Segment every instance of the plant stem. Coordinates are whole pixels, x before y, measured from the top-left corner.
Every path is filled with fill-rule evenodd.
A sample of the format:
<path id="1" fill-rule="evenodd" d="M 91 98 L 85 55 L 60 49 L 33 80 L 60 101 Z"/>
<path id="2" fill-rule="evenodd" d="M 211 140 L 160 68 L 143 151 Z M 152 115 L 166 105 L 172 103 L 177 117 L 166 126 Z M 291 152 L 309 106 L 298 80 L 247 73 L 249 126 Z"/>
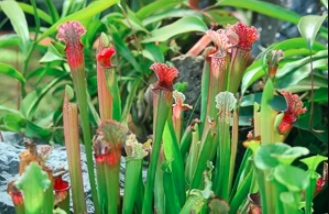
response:
<path id="1" fill-rule="evenodd" d="M 229 168 L 231 148 L 230 147 L 230 124 L 224 123 L 226 122 L 221 122 L 218 126 L 219 140 L 218 155 L 216 163 L 216 169 L 217 167 L 215 178 L 214 192 L 219 196 L 227 200 L 229 196 L 229 189 L 228 191 L 229 183 Z"/>
<path id="2" fill-rule="evenodd" d="M 101 212 L 102 214 L 107 213 L 108 208 L 108 204 L 107 187 L 106 178 L 105 163 L 103 162 L 96 162 L 97 170 L 97 176 L 98 192 L 100 207 Z"/>
<path id="3" fill-rule="evenodd" d="M 210 156 L 209 155 L 211 152 L 213 148 L 214 150 L 213 144 L 215 144 L 216 134 L 217 133 L 213 130 L 209 130 L 208 133 L 208 135 L 205 141 L 201 144 L 204 145 L 200 154 L 200 157 L 198 158 L 197 167 L 195 172 L 193 181 L 191 185 L 190 189 L 200 189 L 202 186 L 203 174 L 206 170 L 208 161 L 212 161 Z"/>
<path id="4" fill-rule="evenodd" d="M 230 161 L 229 180 L 229 188 L 228 186 L 229 192 L 233 189 L 232 188 L 233 182 L 236 164 L 237 151 L 238 147 L 239 127 L 239 113 L 237 109 L 235 109 L 233 116 L 233 122 L 232 137 L 231 154 Z"/>
<path id="5" fill-rule="evenodd" d="M 167 161 L 169 162 L 163 164 L 163 181 L 164 189 L 166 197 L 166 202 L 168 209 L 167 213 L 168 212 L 173 213 L 180 213 L 181 209 L 180 202 L 179 204 L 179 200 L 177 197 L 177 192 L 176 194 L 177 189 L 176 189 L 174 184 L 173 173 L 170 166 L 172 162 L 171 161 Z"/>
<path id="6" fill-rule="evenodd" d="M 51 214 L 53 213 L 54 203 L 54 197 L 53 190 L 54 192 L 53 185 L 50 185 L 48 189 L 46 190 L 45 195 L 43 207 L 43 213 L 46 214 Z"/>
<path id="7" fill-rule="evenodd" d="M 173 117 L 169 116 L 167 121 L 163 135 L 164 153 L 167 160 L 173 160 L 172 163 L 173 178 L 178 200 L 179 200 L 180 205 L 183 206 L 186 201 L 186 193 L 185 188 L 186 182 L 184 168 L 184 162 L 181 155 L 176 137 L 173 123 L 172 118 Z M 171 111 L 169 115 L 173 115 Z"/>
<path id="8" fill-rule="evenodd" d="M 119 162 L 117 166 L 110 166 L 107 164 L 105 164 L 105 170 L 106 176 L 105 174 L 106 180 L 107 189 L 108 205 L 108 214 L 117 214 L 118 212 L 119 203 L 120 185 L 120 166 L 121 168 L 120 161 Z"/>
<path id="9" fill-rule="evenodd" d="M 100 116 L 102 120 L 106 120 L 114 118 L 113 117 L 113 99 L 112 95 L 108 89 L 107 84 L 105 72 L 103 66 L 99 63 L 101 62 L 97 62 L 97 78 L 99 106 Z M 98 53 L 102 52 L 105 49 L 109 47 L 109 43 L 108 38 L 105 34 L 101 34 L 101 36 L 98 49 Z"/>
<path id="10" fill-rule="evenodd" d="M 119 122 L 121 121 L 121 102 L 119 86 L 118 86 L 116 73 L 114 68 L 110 69 L 106 69 L 106 68 L 104 69 L 106 77 L 106 82 L 108 89 L 110 92 L 112 96 L 113 102 L 112 100 L 113 106 L 113 119 Z"/>
<path id="11" fill-rule="evenodd" d="M 87 159 L 88 172 L 90 185 L 91 186 L 92 196 L 95 208 L 96 214 L 100 214 L 100 208 L 98 200 L 97 188 L 96 188 L 94 167 L 92 147 L 91 136 L 91 132 L 89 122 L 88 106 L 87 95 L 86 78 L 85 73 L 83 69 L 72 72 L 72 76 L 79 106 L 81 122 L 84 139 Z"/>
<path id="12" fill-rule="evenodd" d="M 274 97 L 274 88 L 273 83 L 271 79 L 269 79 L 266 84 L 264 90 L 261 108 L 261 129 L 262 145 L 267 145 L 275 143 L 275 132 L 274 128 L 276 113 L 272 108 L 270 104 Z M 275 213 L 275 209 L 276 205 L 274 194 L 274 186 L 273 182 L 267 180 L 270 174 L 269 170 L 259 173 L 262 174 L 261 180 L 263 180 L 265 186 L 260 189 L 264 191 L 262 192 L 263 206 L 263 210 L 264 214 L 270 214 Z"/>
<path id="13" fill-rule="evenodd" d="M 231 207 L 229 214 L 236 214 L 244 200 L 247 198 L 249 191 L 253 175 L 253 170 L 251 170 L 248 174 L 246 178 L 243 182 L 241 186 L 235 195 L 230 203 Z"/>
<path id="14" fill-rule="evenodd" d="M 191 145 L 189 154 L 187 160 L 186 165 L 185 174 L 188 184 L 192 184 L 198 161 L 199 150 L 200 146 L 199 138 L 198 125 L 196 125 L 195 129 L 196 131 L 192 133 L 192 145 Z"/>
<path id="15" fill-rule="evenodd" d="M 154 112 L 154 141 L 152 151 L 151 163 L 149 168 L 147 181 L 144 201 L 143 204 L 143 214 L 152 214 L 153 194 L 155 180 L 155 176 L 159 157 L 160 153 L 162 139 L 163 133 L 165 126 L 165 124 L 168 118 L 169 113 L 172 107 L 172 91 L 162 90 L 156 90 L 153 92 Z"/>
<path id="16" fill-rule="evenodd" d="M 136 199 L 138 190 L 140 174 L 142 173 L 142 159 L 135 159 L 131 158 L 127 160 L 126 175 L 126 179 L 124 199 L 123 206 L 123 214 L 132 214 L 133 212 Z"/>
<path id="17" fill-rule="evenodd" d="M 165 212 L 165 199 L 164 180 L 164 174 L 162 168 L 164 156 L 163 152 L 161 150 L 159 161 L 158 159 L 158 164 L 156 172 L 155 182 L 154 195 L 154 201 L 155 209 L 157 214 L 164 214 Z"/>
<path id="18" fill-rule="evenodd" d="M 187 152 L 191 145 L 192 141 L 192 132 L 193 134 L 194 127 L 190 126 L 186 129 L 186 130 L 182 138 L 181 149 L 180 147 L 182 157 L 184 161 L 186 158 L 186 156 Z"/>
<path id="19" fill-rule="evenodd" d="M 207 61 L 204 66 L 202 77 L 201 102 L 201 119 L 202 123 L 200 126 L 200 131 L 203 131 L 207 120 L 207 115 L 208 93 L 209 80 L 210 70 L 210 65 Z"/>
<path id="20" fill-rule="evenodd" d="M 229 201 L 231 202 L 233 199 L 233 197 L 237 191 L 240 187 L 242 182 L 244 181 L 247 173 L 245 172 L 249 172 L 251 170 L 252 162 L 249 160 L 252 153 L 253 152 L 249 149 L 248 148 L 244 155 L 244 157 L 240 166 L 240 168 L 236 178 L 236 180 L 233 187 L 231 192 L 231 196 Z"/>
<path id="21" fill-rule="evenodd" d="M 69 98 L 67 94 L 66 94 L 64 103 L 63 114 L 66 150 L 67 152 L 68 161 L 70 176 L 72 191 L 73 204 L 75 213 L 83 213 L 87 211 L 84 194 L 82 194 L 84 191 L 83 180 L 81 166 L 80 148 L 79 133 L 78 108 L 76 104 L 69 102 Z"/>

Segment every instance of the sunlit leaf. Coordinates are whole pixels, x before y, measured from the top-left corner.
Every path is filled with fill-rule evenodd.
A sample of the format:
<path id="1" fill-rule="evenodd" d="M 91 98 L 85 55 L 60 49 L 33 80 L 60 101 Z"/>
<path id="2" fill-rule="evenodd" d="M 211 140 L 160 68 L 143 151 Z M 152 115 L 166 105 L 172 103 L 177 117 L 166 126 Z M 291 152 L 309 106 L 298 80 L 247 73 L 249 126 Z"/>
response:
<path id="1" fill-rule="evenodd" d="M 306 39 L 309 49 L 312 49 L 317 36 L 324 22 L 327 18 L 327 16 L 318 16 L 310 15 L 301 18 L 298 25 L 299 30 L 303 37 Z"/>
<path id="2" fill-rule="evenodd" d="M 3 11 L 7 16 L 9 18 L 14 29 L 17 34 L 21 39 L 21 45 L 22 51 L 26 54 L 28 51 L 30 43 L 29 33 L 28 26 L 25 15 L 20 7 L 16 1 L 12 0 L 6 0 L 0 2 L 0 6 Z"/>
<path id="3" fill-rule="evenodd" d="M 53 45 L 50 45 L 47 52 L 40 61 L 40 63 L 47 63 L 56 61 L 60 61 L 64 60 L 64 58 Z"/>
<path id="4" fill-rule="evenodd" d="M 204 22 L 199 18 L 198 17 L 190 16 L 192 17 L 187 17 L 183 18 L 172 24 L 171 24 L 159 29 L 157 29 L 151 32 L 151 36 L 142 41 L 144 42 L 142 43 L 159 42 L 168 41 L 169 39 L 173 37 L 184 33 L 193 32 L 205 32 L 209 29 L 208 28 Z"/>
<path id="5" fill-rule="evenodd" d="M 321 1 L 326 8 L 328 9 L 328 0 L 321 0 Z"/>
<path id="6" fill-rule="evenodd" d="M 162 10 L 166 8 L 175 6 L 179 4 L 181 4 L 184 2 L 181 0 L 174 0 L 176 1 L 170 0 L 161 0 L 159 1 L 155 1 L 148 5 L 142 8 L 137 12 L 137 16 L 142 20 L 146 18 L 160 10 Z"/>

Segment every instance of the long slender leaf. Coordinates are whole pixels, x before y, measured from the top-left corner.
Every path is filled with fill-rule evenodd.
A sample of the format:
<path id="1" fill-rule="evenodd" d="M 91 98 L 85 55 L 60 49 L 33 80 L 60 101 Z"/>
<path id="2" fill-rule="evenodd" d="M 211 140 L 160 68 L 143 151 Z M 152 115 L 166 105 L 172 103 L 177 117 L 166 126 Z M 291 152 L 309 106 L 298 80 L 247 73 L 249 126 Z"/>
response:
<path id="1" fill-rule="evenodd" d="M 143 43 L 157 42 L 161 42 L 166 41 L 173 37 L 184 33 L 193 32 L 206 32 L 208 29 L 207 25 L 199 18 L 194 16 L 190 16 L 192 17 L 187 17 L 183 18 L 172 24 L 159 29 L 157 29 L 151 32 L 151 36 L 143 41 Z"/>
<path id="2" fill-rule="evenodd" d="M 159 10 L 162 10 L 166 8 L 175 6 L 184 2 L 180 0 L 172 1 L 174 0 L 159 0 L 161 1 L 156 1 L 144 7 L 140 10 L 137 12 L 137 16 L 142 20 L 148 17 Z"/>
<path id="3" fill-rule="evenodd" d="M 19 2 L 18 4 L 23 11 L 28 14 L 33 15 L 34 15 L 34 11 L 32 6 L 22 2 Z M 53 24 L 51 17 L 46 13 L 40 9 L 37 10 L 38 15 L 40 18 L 41 19 L 49 24 Z"/>
<path id="4" fill-rule="evenodd" d="M 274 4 L 269 3 L 264 1 L 254 0 L 224 0 L 218 2 L 217 5 L 222 6 L 230 6 L 242 8 L 250 10 L 278 19 L 296 24 L 299 22 L 300 16 L 297 14 Z"/>
<path id="5" fill-rule="evenodd" d="M 27 54 L 29 47 L 30 43 L 28 26 L 25 15 L 24 15 L 23 11 L 20 7 L 16 1 L 11 0 L 7 0 L 5 1 L 1 1 L 0 4 L 1 8 L 10 20 L 12 25 L 14 29 L 17 34 L 21 39 L 21 47 L 23 52 Z"/>
<path id="6" fill-rule="evenodd" d="M 16 79 L 17 80 L 23 83 L 25 82 L 25 78 L 23 77 L 21 73 L 14 68 L 9 65 L 5 64 L 0 62 L 0 74 L 4 74 Z"/>
<path id="7" fill-rule="evenodd" d="M 31 119 L 33 116 L 39 104 L 44 96 L 58 83 L 70 75 L 69 74 L 68 72 L 60 77 L 53 80 L 48 84 L 47 84 L 44 86 L 31 92 L 26 96 L 22 102 L 21 109 L 21 111 L 26 118 Z"/>

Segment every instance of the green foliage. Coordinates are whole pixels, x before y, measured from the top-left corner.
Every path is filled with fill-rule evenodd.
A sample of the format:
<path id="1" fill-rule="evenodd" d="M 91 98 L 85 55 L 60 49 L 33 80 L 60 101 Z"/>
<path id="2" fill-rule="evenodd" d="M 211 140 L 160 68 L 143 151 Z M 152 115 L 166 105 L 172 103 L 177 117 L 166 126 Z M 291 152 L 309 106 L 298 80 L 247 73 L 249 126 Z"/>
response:
<path id="1" fill-rule="evenodd" d="M 112 46 L 117 50 L 113 61 L 116 69 L 105 69 L 109 92 L 113 97 L 113 118 L 122 124 L 117 123 L 101 129 L 104 133 L 105 140 L 127 149 L 126 135 L 129 131 L 128 127 L 138 136 L 154 135 L 148 178 L 145 187 L 142 179 L 142 146 L 139 142 L 138 158 L 128 152 L 125 191 L 123 203 L 123 213 L 152 213 L 153 200 L 158 213 L 234 214 L 238 212 L 245 213 L 249 204 L 248 195 L 260 190 L 263 206 L 263 213 L 300 213 L 300 204 L 304 202 L 307 214 L 311 213 L 318 167 L 326 158 L 318 156 L 302 160 L 310 169 L 306 172 L 301 168 L 298 159 L 311 153 L 327 155 L 328 139 L 327 133 L 314 133 L 309 126 L 311 112 L 302 115 L 294 125 L 299 134 L 292 133 L 289 137 L 279 135 L 277 129 L 283 119 L 288 103 L 276 92 L 283 90 L 301 94 L 304 101 L 309 100 L 313 83 L 311 78 L 310 63 L 314 68 L 315 101 L 314 126 L 326 129 L 328 125 L 325 116 L 325 110 L 328 106 L 328 78 L 326 74 L 328 67 L 328 48 L 317 41 L 318 36 L 327 39 L 328 29 L 322 25 L 327 17 L 310 16 L 304 17 L 267 2 L 255 0 L 223 0 L 201 11 L 190 9 L 185 1 L 162 0 L 158 1 L 139 0 L 126 3 L 115 0 L 98 0 L 89 4 L 84 0 L 64 0 L 62 13 L 57 12 L 53 1 L 45 0 L 47 12 L 37 8 L 33 0 L 31 5 L 10 0 L 0 1 L 0 10 L 5 13 L 15 30 L 15 34 L 0 36 L 0 48 L 20 48 L 20 64 L 15 67 L 0 61 L 0 78 L 17 80 L 21 87 L 19 110 L 0 105 L 0 129 L 22 133 L 29 137 L 37 137 L 59 144 L 63 143 L 62 132 L 56 128 L 62 126 L 61 100 L 53 108 L 47 104 L 47 114 L 39 114 L 40 106 L 48 102 L 47 98 L 64 95 L 65 85 L 73 85 L 71 73 L 75 82 L 75 91 L 71 89 L 71 101 L 75 102 L 74 91 L 77 95 L 89 162 L 89 171 L 94 172 L 91 145 L 91 137 L 100 120 L 98 114 L 96 65 L 94 45 L 101 34 L 108 36 L 107 46 Z M 216 102 L 214 96 L 208 100 L 209 91 L 213 89 L 210 85 L 210 67 L 207 62 L 202 77 L 202 86 L 199 98 L 201 102 L 201 124 L 189 124 L 194 116 L 188 121 L 183 118 L 184 130 L 177 135 L 172 119 L 171 101 L 166 91 L 154 92 L 153 106 L 151 84 L 155 78 L 148 67 L 154 62 L 165 62 L 192 47 L 209 28 L 235 23 L 239 19 L 226 10 L 227 6 L 258 13 L 298 25 L 303 38 L 294 38 L 274 44 L 264 50 L 244 72 L 241 89 L 241 108 L 232 101 L 231 106 L 217 109 L 212 105 L 212 118 L 206 118 L 208 104 Z M 82 41 L 84 46 L 86 81 L 84 75 L 75 76 L 64 56 L 64 45 L 54 38 L 59 24 L 74 20 L 80 21 L 88 30 Z M 120 164 L 112 167 L 97 163 L 97 181 L 91 176 L 94 200 L 98 213 L 117 213 Z M 27 213 L 41 213 L 45 190 L 50 181 L 36 164 L 32 164 L 17 183 L 18 187 L 23 190 Z M 239 126 L 250 125 L 250 118 L 254 118 L 254 139 L 245 144 L 249 147 L 237 174 L 233 172 L 236 160 L 234 144 L 245 138 L 238 132 Z M 280 61 L 275 78 L 269 79 L 268 53 L 274 50 L 282 50 L 286 58 Z M 261 79 L 266 82 L 263 92 L 249 93 L 251 86 Z M 36 27 L 30 29 L 26 22 L 25 14 L 35 14 Z M 181 92 L 187 91 L 195 85 L 178 82 L 174 87 Z M 239 118 L 231 122 L 233 109 Z M 32 32 L 40 33 L 40 37 L 30 38 Z M 44 45 L 44 38 L 52 40 L 52 44 Z M 276 143 L 278 138 L 290 144 Z M 217 123 L 218 116 L 227 119 Z M 43 21 L 50 26 L 38 26 Z M 306 191 L 306 199 L 300 196 Z M 230 132 L 232 124 L 235 134 Z M 327 0 L 321 2 L 327 7 Z M 151 134 L 152 118 L 154 128 Z M 97 199 L 102 203 L 97 207 Z M 144 151 L 144 157 L 150 151 Z M 58 209 L 53 213 L 62 213 Z M 308 108 L 312 103 L 306 102 Z M 150 146 L 147 142 L 143 148 Z"/>

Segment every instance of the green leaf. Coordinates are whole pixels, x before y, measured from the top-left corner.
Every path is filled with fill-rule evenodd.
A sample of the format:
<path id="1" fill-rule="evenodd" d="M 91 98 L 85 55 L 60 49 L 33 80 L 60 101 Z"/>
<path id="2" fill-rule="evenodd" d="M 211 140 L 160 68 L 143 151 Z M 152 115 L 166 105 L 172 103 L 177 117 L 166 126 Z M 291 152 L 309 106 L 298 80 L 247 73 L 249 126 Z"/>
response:
<path id="1" fill-rule="evenodd" d="M 317 102 L 321 102 L 328 103 L 328 89 L 326 88 L 322 88 L 318 90 L 317 90 L 315 94 L 315 98 L 314 101 Z"/>
<path id="2" fill-rule="evenodd" d="M 164 63 L 165 62 L 165 58 L 164 55 L 159 47 L 160 46 L 158 46 L 154 44 L 150 43 L 149 45 L 148 43 L 143 51 L 144 56 L 146 55 L 144 54 L 152 56 L 149 59 L 154 62 L 160 62 Z"/>
<path id="3" fill-rule="evenodd" d="M 308 65 L 308 69 L 309 68 L 309 64 L 311 61 L 311 57 L 307 57 L 305 58 L 300 60 L 285 64 L 282 68 L 279 69 L 276 75 L 277 78 L 280 79 L 286 77 L 286 75 L 299 69 L 306 65 Z M 314 61 L 321 59 L 328 59 L 328 50 L 323 50 L 325 51 L 319 51 L 318 53 L 314 54 L 312 58 L 313 58 Z"/>
<path id="4" fill-rule="evenodd" d="M 0 62 L 0 74 L 4 74 L 13 78 L 14 78 L 19 81 L 23 83 L 25 82 L 25 78 L 23 77 L 21 73 L 14 68 L 6 64 Z"/>
<path id="5" fill-rule="evenodd" d="M 158 10 L 162 10 L 171 7 L 173 7 L 179 4 L 181 4 L 184 2 L 181 0 L 174 0 L 176 1 L 170 0 L 159 0 L 161 1 L 156 1 L 144 7 L 137 12 L 137 16 L 142 20 L 157 12 Z"/>
<path id="6" fill-rule="evenodd" d="M 31 214 L 38 214 L 42 213 L 42 210 L 44 198 L 44 193 L 48 188 L 51 184 L 51 182 L 48 178 L 48 174 L 46 172 L 42 171 L 41 167 L 36 163 L 31 163 L 25 170 L 24 174 L 20 177 L 16 183 L 17 188 L 23 191 L 24 195 L 24 199 L 25 209 L 26 213 Z"/>
<path id="7" fill-rule="evenodd" d="M 61 61 L 65 60 L 64 58 L 55 47 L 51 44 L 48 48 L 48 50 L 46 54 L 44 55 L 40 61 L 40 63 L 47 63 L 57 61 Z"/>
<path id="8" fill-rule="evenodd" d="M 49 24 L 53 24 L 52 19 L 48 14 L 43 11 L 39 9 L 37 9 L 37 11 L 39 18 L 48 23 Z M 33 15 L 34 15 L 34 10 L 32 6 L 28 4 L 21 2 L 18 3 L 18 4 L 23 11 L 28 14 Z"/>
<path id="9" fill-rule="evenodd" d="M 105 10 L 115 4 L 119 2 L 119 0 L 101 0 L 99 1 L 95 1 L 89 5 L 85 8 L 75 13 L 64 18 L 57 22 L 53 25 L 41 35 L 38 41 L 40 41 L 45 38 L 56 32 L 58 26 L 68 21 L 74 21 L 72 20 L 78 21 L 87 20 L 94 16 L 95 15 Z"/>
<path id="10" fill-rule="evenodd" d="M 308 56 L 310 55 L 310 51 L 309 50 L 305 51 L 305 49 L 303 49 L 308 47 L 306 42 L 305 39 L 301 38 L 296 38 L 298 39 L 292 39 L 276 44 L 272 47 L 270 47 L 264 51 L 263 51 L 262 55 L 272 49 L 275 50 L 280 50 L 278 49 L 284 50 L 284 54 L 287 60 L 290 57 L 295 59 L 297 55 L 298 56 L 304 56 L 304 55 Z M 247 90 L 254 82 L 267 74 L 267 71 L 263 70 L 265 69 L 263 65 L 262 60 L 257 60 L 248 68 L 244 75 L 242 82 L 242 93 L 245 94 Z M 315 54 L 314 57 L 321 57 L 329 54 L 326 52 L 328 52 L 326 47 L 319 43 L 316 43 L 313 50 L 320 51 L 322 52 L 320 52 Z M 280 74 L 282 67 L 277 74 L 277 75 L 281 75 Z M 294 65 L 292 62 L 292 66 Z"/>
<path id="11" fill-rule="evenodd" d="M 133 27 L 132 28 L 137 32 L 140 31 L 142 31 L 148 34 L 149 33 L 148 31 L 143 25 L 141 21 L 136 15 L 136 14 L 127 7 L 126 10 L 127 10 L 127 14 L 128 18 L 123 20 L 123 23 L 129 28 Z"/>
<path id="12" fill-rule="evenodd" d="M 53 80 L 48 84 L 47 84 L 42 87 L 35 90 L 31 92 L 26 96 L 22 102 L 21 109 L 20 109 L 22 113 L 26 118 L 31 119 L 32 119 L 35 112 L 39 104 L 44 96 L 58 83 L 70 75 L 67 73 Z"/>
<path id="13" fill-rule="evenodd" d="M 316 156 L 308 158 L 302 160 L 300 161 L 307 165 L 309 170 L 312 171 L 316 171 L 319 165 L 323 162 L 328 161 L 328 157 L 326 157 L 318 155 L 319 156 Z"/>
<path id="14" fill-rule="evenodd" d="M 110 25 L 108 26 L 111 32 L 112 38 L 113 38 L 115 47 L 119 55 L 122 55 L 126 60 L 130 62 L 136 71 L 142 72 L 139 64 L 136 60 L 134 56 L 132 54 L 126 43 L 122 40 L 122 38 L 119 33 L 118 29 L 114 26 L 112 25 Z"/>
<path id="15" fill-rule="evenodd" d="M 0 114 L 3 113 L 5 114 L 9 113 L 19 115 L 22 117 L 23 117 L 20 111 L 18 111 L 12 108 L 10 108 L 0 105 Z"/>
<path id="16" fill-rule="evenodd" d="M 204 22 L 199 18 L 197 17 L 192 16 L 190 17 L 186 17 L 179 20 L 172 24 L 171 24 L 159 29 L 157 29 L 151 32 L 151 36 L 142 41 L 143 43 L 160 42 L 167 41 L 171 38 L 184 33 L 193 32 L 205 32 L 209 29 L 208 28 Z"/>
<path id="17" fill-rule="evenodd" d="M 6 0 L 0 2 L 0 6 L 4 12 L 10 20 L 12 25 L 14 29 L 17 34 L 21 39 L 21 46 L 23 53 L 27 53 L 29 48 L 30 42 L 28 26 L 25 15 L 20 7 L 16 1 L 12 0 Z"/>
<path id="18" fill-rule="evenodd" d="M 262 1 L 254 0 L 222 0 L 217 3 L 218 6 L 231 6 L 250 10 L 265 15 L 281 20 L 290 22 L 296 24 L 297 24 L 300 18 L 301 17 L 297 14 L 281 7 L 273 4 Z"/>
<path id="19" fill-rule="evenodd" d="M 8 47 L 11 46 L 18 46 L 20 42 L 20 38 L 15 34 L 5 34 L 7 35 L 0 36 L 0 48 Z"/>
<path id="20" fill-rule="evenodd" d="M 312 49 L 317 36 L 324 22 L 327 18 L 327 14 L 326 16 L 319 16 L 309 15 L 311 16 L 306 16 L 301 18 L 298 25 L 298 28 L 300 32 L 307 42 L 309 50 L 310 49 Z"/>
<path id="21" fill-rule="evenodd" d="M 157 14 L 154 15 L 144 19 L 142 22 L 144 26 L 157 22 L 162 21 L 165 19 L 172 18 L 180 18 L 190 16 L 196 16 L 200 15 L 199 13 L 193 10 L 185 9 L 169 9 L 161 13 Z"/>
<path id="22" fill-rule="evenodd" d="M 287 88 L 294 87 L 299 84 L 304 80 L 309 77 L 311 72 L 309 64 L 305 64 L 305 65 L 299 68 L 298 67 L 294 67 L 292 71 L 288 74 L 287 74 L 275 84 L 276 89 L 281 90 L 287 90 Z M 314 69 L 320 69 L 324 66 L 327 66 L 328 64 L 328 59 L 326 58 L 327 59 L 322 59 L 314 61 L 313 63 Z M 294 66 L 294 63 L 289 63 L 289 66 Z M 293 70 L 296 69 L 298 70 Z"/>
<path id="23" fill-rule="evenodd" d="M 19 114 L 14 114 L 10 113 L 6 115 L 5 114 L 4 120 L 4 124 L 6 129 L 13 132 L 21 133 L 26 126 L 26 120 Z"/>
<path id="24" fill-rule="evenodd" d="M 299 168 L 292 166 L 285 166 L 279 165 L 281 166 L 276 167 L 273 174 L 275 179 L 276 180 L 283 185 L 287 187 L 289 191 L 294 192 L 300 192 L 307 189 L 310 183 L 309 174 L 305 171 Z"/>
<path id="25" fill-rule="evenodd" d="M 286 165 L 291 165 L 296 159 L 301 157 L 304 156 L 308 155 L 310 152 L 307 148 L 301 147 L 295 147 L 288 149 L 288 150 L 281 154 L 272 154 L 272 157 L 275 157 L 281 164 Z"/>
<path id="26" fill-rule="evenodd" d="M 328 0 L 321 0 L 321 1 L 326 8 L 328 9 Z"/>
<path id="27" fill-rule="evenodd" d="M 262 170 L 270 170 L 278 166 L 281 163 L 273 156 L 275 155 L 279 155 L 284 153 L 290 149 L 292 148 L 288 145 L 282 143 L 278 143 L 276 144 L 264 145 L 262 146 L 256 151 L 254 159 L 257 168 L 258 168 Z"/>

